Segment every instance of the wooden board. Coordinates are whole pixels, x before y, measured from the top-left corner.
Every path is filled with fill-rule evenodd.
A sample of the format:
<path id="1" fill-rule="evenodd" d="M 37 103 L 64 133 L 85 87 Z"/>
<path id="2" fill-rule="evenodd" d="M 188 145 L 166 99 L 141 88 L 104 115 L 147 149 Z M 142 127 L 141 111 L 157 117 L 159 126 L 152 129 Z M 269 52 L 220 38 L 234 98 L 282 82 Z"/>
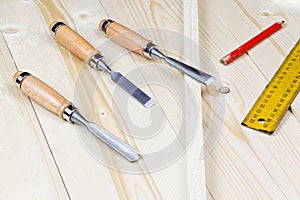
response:
<path id="1" fill-rule="evenodd" d="M 1 109 L 0 120 L 1 118 L 0 155 L 1 161 L 0 174 L 1 178 L 0 183 L 1 190 L 0 199 L 68 199 L 68 195 L 56 164 L 55 159 L 51 153 L 48 143 L 36 114 L 33 109 L 32 105 L 28 98 L 22 98 L 20 91 L 14 83 L 12 77 L 17 70 L 1 31 L 0 33 L 0 64 L 2 68 L 2 72 L 0 76 L 0 87 L 1 95 L 0 99 Z M 1 29 L 7 33 L 10 29 Z"/>
<path id="2" fill-rule="evenodd" d="M 95 199 L 99 197 L 111 199 L 185 199 L 188 195 L 186 172 L 187 166 L 187 159 L 185 155 L 184 140 L 179 134 L 182 127 L 183 110 L 180 99 L 175 98 L 183 95 L 184 76 L 170 67 L 130 55 L 121 48 L 109 41 L 97 30 L 98 24 L 102 18 L 113 17 L 112 12 L 108 11 L 108 6 L 113 2 L 107 1 L 93 1 L 77 2 L 67 0 L 63 1 L 11 1 L 0 8 L 6 19 L 0 23 L 1 28 L 6 33 L 4 36 L 10 51 L 19 69 L 28 71 L 46 82 L 69 99 L 90 119 L 98 122 L 103 128 L 107 129 L 137 148 L 147 156 L 135 165 L 126 162 L 80 127 L 70 124 L 56 117 L 34 103 L 32 109 L 36 114 L 49 145 L 48 149 L 53 155 L 63 182 L 65 186 L 64 190 L 71 199 Z M 155 84 L 166 84 L 161 87 L 154 85 L 146 84 L 143 88 L 149 95 L 155 97 L 158 105 L 155 110 L 148 111 L 136 102 L 130 99 L 128 104 L 130 112 L 127 113 L 126 105 L 119 102 L 128 101 L 127 95 L 119 91 L 109 79 L 108 75 L 91 69 L 55 42 L 54 38 L 47 27 L 54 20 L 62 20 L 81 34 L 90 42 L 102 51 L 106 61 L 113 69 L 121 72 L 140 84 L 151 81 Z M 175 6 L 178 12 L 164 12 L 165 2 L 143 2 L 143 5 L 151 5 L 146 9 L 138 7 L 139 2 L 131 3 L 135 8 L 121 1 L 117 5 L 129 8 L 128 17 L 130 12 L 143 12 L 150 17 L 153 10 L 166 19 L 170 16 L 180 19 L 182 15 L 182 2 L 178 1 L 167 5 L 171 7 Z M 154 137 L 150 126 L 141 133 L 138 128 L 148 125 L 160 119 L 164 120 L 160 127 L 155 127 L 158 131 Z M 168 47 L 172 46 L 172 36 L 167 42 L 163 39 L 169 36 L 165 33 L 155 34 L 154 39 Z M 165 28 L 171 27 L 182 35 L 182 22 L 159 26 Z M 148 140 L 132 139 L 131 134 L 143 138 L 144 133 L 151 134 L 144 137 Z M 183 48 L 183 40 L 176 45 L 178 52 Z M 151 68 L 138 69 L 144 62 L 148 64 Z M 147 26 L 145 22 L 139 24 L 140 28 Z M 201 138 L 201 127 L 196 134 Z M 179 88 L 177 96 L 171 94 Z M 116 96 L 122 100 L 115 100 Z M 115 15 L 116 21 L 119 16 Z M 150 79 L 157 76 L 155 80 Z M 158 27 L 153 23 L 154 28 Z"/>
<path id="3" fill-rule="evenodd" d="M 196 6 L 194 0 L 182 1 L 136 1 L 115 1 L 101 0 L 73 1 L 69 0 L 51 1 L 42 0 L 28 1 L 13 0 L 0 3 L 1 20 L 0 27 L 1 63 L 3 70 L 0 80 L 1 93 L 0 104 L 2 109 L 0 113 L 1 127 L 0 153 L 1 159 L 1 188 L 0 199 L 179 199 L 242 199 L 300 199 L 299 168 L 300 100 L 299 95 L 292 106 L 292 112 L 287 112 L 274 136 L 265 135 L 241 126 L 241 122 L 299 37 L 300 29 L 299 3 L 293 0 L 280 1 L 274 0 L 263 1 L 245 0 L 199 0 Z M 171 153 L 185 151 L 185 138 L 178 134 L 182 128 L 182 122 L 188 120 L 186 111 L 181 104 L 187 87 L 186 83 L 192 84 L 192 90 L 198 94 L 197 105 L 202 107 L 204 141 L 204 151 L 201 151 L 201 120 L 197 132 L 197 138 L 186 155 L 152 173 L 128 173 L 138 168 L 127 168 L 127 173 L 114 170 L 105 166 L 104 161 L 115 165 L 123 164 L 112 151 L 100 142 L 98 142 L 81 127 L 63 121 L 29 100 L 12 84 L 11 78 L 16 69 L 28 71 L 45 81 L 75 103 L 82 113 L 148 155 L 167 147 L 169 141 L 176 141 L 176 148 Z M 53 35 L 48 29 L 49 23 L 55 19 L 62 19 L 103 52 L 106 62 L 115 70 L 121 71 L 137 83 L 143 85 L 143 89 L 157 101 L 161 108 L 151 112 L 144 110 L 142 106 L 130 99 L 128 105 L 131 111 L 124 110 L 124 104 L 112 100 L 116 95 L 126 102 L 128 96 L 118 90 L 106 74 L 96 72 L 84 64 L 55 42 Z M 170 55 L 192 63 L 215 75 L 219 79 L 211 87 L 200 90 L 199 85 L 162 62 L 147 60 L 127 51 L 107 40 L 96 28 L 101 18 L 112 18 L 138 31 L 145 36 L 150 38 Z M 284 19 L 289 23 L 286 27 L 226 67 L 219 63 L 220 58 L 273 23 Z M 153 136 L 150 128 L 152 119 L 165 122 L 158 135 Z M 140 171 L 152 169 L 153 165 L 145 159 L 138 164 Z M 140 132 L 142 126 L 147 139 L 132 139 L 130 134 L 141 137 Z M 200 44 L 200 49 L 193 49 L 186 43 L 191 40 Z M 225 95 L 218 92 L 219 87 L 228 87 L 231 91 Z M 205 161 L 206 195 L 204 188 L 203 158 Z M 187 130 L 190 126 L 186 124 L 183 127 Z M 13 126 L 17 120 L 19 126 Z M 175 95 L 172 91 L 179 91 Z"/>
<path id="4" fill-rule="evenodd" d="M 202 114 L 201 115 L 200 119 L 199 127 L 192 146 L 188 148 L 187 157 L 187 169 L 188 199 L 206 199 L 205 174 L 205 169 L 203 153 L 204 148 L 203 143 Z M 194 65 L 200 69 L 200 52 L 199 39 L 198 6 L 198 2 L 195 0 L 188 0 L 184 2 L 183 8 L 184 14 L 184 33 L 185 37 L 184 42 L 184 58 Z M 189 134 L 193 129 L 190 122 L 191 118 L 196 116 L 191 113 L 195 113 L 195 109 L 193 106 L 193 102 L 197 102 L 197 109 L 201 114 L 202 112 L 201 87 L 199 83 L 188 76 L 185 76 L 185 125 L 186 141 L 189 141 L 188 136 L 193 137 L 193 135 Z M 189 90 L 193 90 L 193 94 L 196 94 L 195 98 L 191 98 Z"/>
<path id="5" fill-rule="evenodd" d="M 199 8 L 200 16 L 199 20 L 200 28 L 200 43 L 209 56 L 206 62 L 211 62 L 221 76 L 223 85 L 230 88 L 231 92 L 223 96 L 227 102 L 222 106 L 226 107 L 226 113 L 223 120 L 223 128 L 215 142 L 215 146 L 206 157 L 206 171 L 207 185 L 211 195 L 216 199 L 299 199 L 299 179 L 299 119 L 289 111 L 285 116 L 275 134 L 270 136 L 242 127 L 241 122 L 286 56 L 298 39 L 300 30 L 298 24 L 300 15 L 296 13 L 297 7 L 295 2 L 289 1 L 283 4 L 278 1 L 232 1 L 226 0 L 221 2 L 216 0 L 211 1 L 201 0 Z M 282 20 L 283 18 L 288 21 L 287 27 L 254 48 L 230 65 L 225 67 L 217 61 L 222 57 L 276 21 Z M 205 127 L 205 135 L 215 133 L 209 130 L 215 130 L 213 124 L 211 129 Z M 209 124 L 211 118 L 203 115 L 204 124 Z M 292 107 L 295 112 L 299 112 L 297 100 Z M 204 104 L 203 110 L 211 109 L 210 104 Z M 203 102 L 207 102 L 206 98 L 211 97 L 203 93 Z"/>

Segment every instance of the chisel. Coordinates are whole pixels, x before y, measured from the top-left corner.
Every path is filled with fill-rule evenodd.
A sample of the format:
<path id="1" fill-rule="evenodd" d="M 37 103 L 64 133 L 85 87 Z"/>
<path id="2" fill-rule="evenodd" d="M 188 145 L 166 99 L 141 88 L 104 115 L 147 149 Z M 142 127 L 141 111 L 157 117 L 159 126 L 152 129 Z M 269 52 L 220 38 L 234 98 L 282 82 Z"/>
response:
<path id="1" fill-rule="evenodd" d="M 52 112 L 56 114 L 60 117 L 70 122 L 73 122 L 85 126 L 88 130 L 90 132 L 124 157 L 129 161 L 133 162 L 138 160 L 140 155 L 138 151 L 118 138 L 107 131 L 103 129 L 97 125 L 86 120 L 79 112 L 76 107 L 74 107 L 72 103 L 66 99 L 56 91 L 45 83 L 39 79 L 27 72 L 17 71 L 13 78 L 24 94 L 28 96 L 33 100 L 45 108 Z"/>
<path id="2" fill-rule="evenodd" d="M 165 61 L 172 66 L 179 70 L 198 81 L 206 85 L 208 85 L 214 81 L 214 77 L 204 72 L 198 70 L 190 66 L 172 58 L 165 55 L 155 47 L 157 46 L 150 41 L 137 33 L 122 25 L 109 19 L 103 19 L 99 25 L 99 30 L 104 32 L 108 38 L 109 38 L 120 45 L 144 57 L 149 58 L 159 58 Z"/>
<path id="3" fill-rule="evenodd" d="M 56 40 L 75 55 L 82 60 L 87 63 L 92 67 L 97 70 L 103 70 L 109 73 L 112 80 L 125 90 L 125 91 L 131 95 L 144 106 L 148 108 L 152 107 L 156 102 L 152 99 L 136 86 L 120 73 L 111 70 L 108 65 L 104 62 L 103 57 L 100 52 L 92 46 L 92 45 L 76 32 L 68 26 L 62 22 L 55 21 L 50 24 L 49 29 L 55 33 Z"/>

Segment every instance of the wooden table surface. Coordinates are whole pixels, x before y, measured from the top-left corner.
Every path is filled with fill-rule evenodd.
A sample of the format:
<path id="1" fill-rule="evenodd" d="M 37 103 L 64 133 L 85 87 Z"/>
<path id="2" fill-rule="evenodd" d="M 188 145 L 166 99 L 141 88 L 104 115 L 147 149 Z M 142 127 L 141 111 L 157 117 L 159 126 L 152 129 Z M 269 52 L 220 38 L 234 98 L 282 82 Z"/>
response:
<path id="1" fill-rule="evenodd" d="M 91 0 L 81 1 L 61 0 L 57 1 L 35 0 L 0 0 L 0 63 L 2 68 L 0 78 L 0 131 L 0 199 L 173 199 L 300 199 L 300 162 L 299 158 L 300 130 L 300 96 L 296 99 L 273 135 L 269 136 L 241 126 L 241 122 L 282 62 L 299 38 L 300 32 L 300 2 L 293 0 L 280 1 L 276 0 L 203 0 L 165 1 L 161 0 L 127 1 Z M 46 82 L 76 104 L 83 114 L 137 148 L 147 156 L 136 164 L 127 164 L 108 148 L 77 125 L 65 122 L 24 96 L 12 81 L 12 76 L 18 70 L 28 71 Z M 58 44 L 47 26 L 54 20 L 62 20 L 77 31 L 102 52 L 112 69 L 119 71 L 135 80 L 158 103 L 154 109 L 148 111 L 132 99 L 124 106 L 116 97 L 127 100 L 128 96 L 119 91 L 106 74 L 93 70 Z M 140 57 L 107 40 L 97 27 L 102 18 L 111 18 L 136 30 L 154 41 L 170 55 L 195 65 L 217 77 L 217 81 L 210 87 L 204 87 L 158 60 L 151 61 Z M 226 67 L 219 63 L 220 58 L 275 22 L 286 20 L 287 26 Z M 163 152 L 173 140 L 176 146 L 169 152 L 170 161 L 164 159 Z M 225 95 L 217 91 L 221 87 L 228 87 L 231 91 Z M 161 119 L 163 123 L 154 131 L 151 125 Z M 157 155 L 157 160 L 151 160 L 151 155 Z M 193 139 L 191 143 L 187 143 L 189 136 Z M 190 99 L 187 94 L 192 94 L 194 98 Z"/>

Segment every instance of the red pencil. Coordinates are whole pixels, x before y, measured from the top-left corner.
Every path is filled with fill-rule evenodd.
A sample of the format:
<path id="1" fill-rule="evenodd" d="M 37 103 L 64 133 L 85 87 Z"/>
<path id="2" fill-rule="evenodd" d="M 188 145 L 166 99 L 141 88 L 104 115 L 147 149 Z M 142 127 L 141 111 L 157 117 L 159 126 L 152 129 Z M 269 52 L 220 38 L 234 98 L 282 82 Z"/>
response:
<path id="1" fill-rule="evenodd" d="M 219 61 L 223 64 L 226 65 L 228 64 L 240 56 L 245 53 L 250 49 L 262 41 L 267 38 L 274 33 L 283 27 L 285 23 L 285 21 L 281 21 L 283 22 L 277 22 L 250 40 L 223 58 Z"/>

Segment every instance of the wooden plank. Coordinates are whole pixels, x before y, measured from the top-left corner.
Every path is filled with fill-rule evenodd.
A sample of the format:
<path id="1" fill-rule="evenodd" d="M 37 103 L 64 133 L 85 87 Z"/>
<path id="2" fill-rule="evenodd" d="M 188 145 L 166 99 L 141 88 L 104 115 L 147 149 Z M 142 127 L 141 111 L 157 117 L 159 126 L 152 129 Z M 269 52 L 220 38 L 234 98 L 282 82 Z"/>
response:
<path id="1" fill-rule="evenodd" d="M 142 151 L 154 151 L 164 146 L 165 141 L 175 140 L 175 151 L 183 151 L 182 146 L 174 133 L 173 128 L 167 120 L 160 134 L 147 142 L 142 141 L 138 143 L 129 136 L 125 137 L 124 132 L 131 129 L 124 123 L 124 127 L 119 124 L 121 119 L 117 118 L 118 114 L 118 107 L 112 109 L 116 102 L 112 102 L 112 95 L 115 85 L 111 83 L 106 74 L 99 74 L 85 66 L 77 59 L 64 50 L 58 48 L 48 29 L 48 24 L 54 19 L 61 19 L 77 30 L 96 46 L 103 44 L 103 37 L 97 29 L 98 21 L 105 15 L 102 7 L 97 1 L 79 2 L 70 1 L 52 2 L 47 1 L 23 2 L 11 1 L 9 5 L 14 9 L 8 13 L 5 5 L 1 11 L 6 16 L 6 20 L 2 22 L 1 27 L 12 26 L 24 27 L 25 31 L 21 34 L 14 34 L 10 37 L 6 38 L 12 52 L 16 57 L 16 63 L 22 64 L 26 63 L 27 69 L 32 72 L 55 88 L 67 97 L 73 99 L 88 117 L 95 120 L 106 129 L 114 133 Z M 33 104 L 46 135 L 71 198 L 86 198 L 91 199 L 101 196 L 111 199 L 138 199 L 142 198 L 157 199 L 182 199 L 186 194 L 185 183 L 185 173 L 177 173 L 185 169 L 185 163 L 179 161 L 164 171 L 150 174 L 140 172 L 149 168 L 149 163 L 144 164 L 143 160 L 135 166 L 139 171 L 138 175 L 117 171 L 98 164 L 92 157 L 103 158 L 108 162 L 122 164 L 122 160 L 115 159 L 111 154 L 116 155 L 104 145 L 96 141 L 90 136 L 86 136 L 80 127 L 72 126 L 57 118 L 35 104 Z M 121 71 L 125 74 L 133 70 L 135 65 L 133 61 L 125 57 L 112 63 L 112 59 L 121 51 L 110 51 L 105 51 L 106 59 L 113 69 Z M 132 120 L 141 126 L 146 122 L 140 121 L 140 116 L 146 114 L 136 102 L 132 102 L 131 107 L 135 108 L 130 114 L 134 116 Z M 173 104 L 164 100 L 162 95 L 160 103 L 161 107 L 175 110 Z M 179 120 L 175 115 L 166 117 L 166 120 L 174 119 Z M 172 84 L 177 85 L 177 80 L 171 77 Z M 19 13 L 18 20 L 10 13 Z M 96 89 L 97 82 L 102 76 L 103 78 Z M 87 5 L 94 5 L 88 9 L 84 9 Z M 151 94 L 150 90 L 146 86 L 145 90 Z M 31 57 L 37 53 L 39 57 Z M 74 92 L 74 84 L 78 84 Z M 78 132 L 79 138 L 73 133 Z M 84 147 L 93 155 L 88 154 Z M 89 24 L 93 28 L 86 28 Z M 178 176 L 172 176 L 175 172 Z M 125 65 L 129 68 L 121 67 Z M 20 20 L 23 18 L 28 20 Z"/>
<path id="2" fill-rule="evenodd" d="M 169 4 L 165 5 L 166 2 L 161 2 L 159 3 L 155 2 L 151 2 L 149 7 L 145 6 L 145 12 L 142 12 L 142 16 L 139 18 L 142 22 L 145 19 L 149 19 L 148 27 L 156 27 L 156 32 L 158 32 L 160 37 L 155 37 L 152 35 L 156 35 L 152 29 L 138 29 L 143 35 L 147 35 L 156 42 L 161 46 L 165 45 L 168 46 L 168 41 L 172 41 L 172 37 L 166 37 L 164 32 L 160 29 L 160 24 L 167 25 L 171 30 L 182 31 L 177 29 L 179 21 L 176 25 L 171 19 L 175 19 L 171 15 L 173 14 L 167 11 L 171 8 L 176 7 Z M 204 171 L 203 160 L 199 160 L 202 146 L 202 136 L 201 129 L 202 131 L 201 119 L 200 115 L 200 119 L 196 118 L 195 119 L 199 120 L 198 127 L 199 128 L 196 133 L 197 138 L 193 142 L 193 146 L 189 150 L 188 155 L 189 161 L 187 161 L 189 166 L 187 178 L 188 178 L 188 194 L 191 198 L 205 198 L 205 193 L 203 188 L 205 181 Z M 130 9 L 130 14 L 126 12 L 121 15 L 116 12 L 112 10 L 112 2 L 109 6 L 107 2 L 106 6 L 110 17 L 113 16 L 114 21 L 117 18 L 122 21 L 132 19 L 129 15 L 133 13 L 135 8 Z M 192 88 L 197 97 L 197 105 L 201 110 L 199 96 L 197 96 L 201 92 L 200 90 L 199 83 L 189 80 L 189 87 Z M 197 65 L 196 59 L 198 56 L 197 52 L 190 55 L 190 52 L 186 50 L 189 48 L 185 48 L 187 60 L 192 62 Z M 186 34 L 193 37 L 198 37 L 198 28 L 194 29 L 194 32 L 190 33 L 188 28 L 191 23 L 187 21 L 185 30 Z M 190 4 L 189 2 L 185 2 L 189 10 L 198 8 L 194 6 L 195 2 L 191 2 L 194 4 Z M 143 23 L 139 22 L 139 20 L 135 20 L 136 22 L 132 22 L 130 21 L 131 27 L 137 27 L 136 23 L 137 24 L 141 24 L 140 27 L 142 27 Z M 162 15 L 158 10 L 162 7 L 167 8 L 163 11 L 168 15 Z M 150 6 L 152 13 L 151 19 L 147 14 L 147 10 Z M 116 4 L 124 9 L 124 4 L 134 5 L 136 3 L 126 3 L 122 4 Z M 142 61 L 134 55 L 135 62 L 142 63 Z M 187 121 L 192 119 L 190 118 L 196 115 L 190 115 L 190 117 L 185 116 Z M 185 102 L 185 113 L 187 112 L 186 105 L 187 107 L 187 102 Z M 186 9 L 185 18 L 189 18 L 187 17 L 188 11 Z M 194 15 L 198 15 L 195 11 L 192 18 L 194 19 Z M 185 78 L 185 82 L 190 78 Z M 195 23 L 194 25 L 198 26 L 198 23 Z M 173 41 L 177 41 L 178 44 L 179 41 L 173 39 Z M 190 184 L 193 189 L 189 188 Z M 151 20 L 154 20 L 154 25 L 153 23 Z M 166 19 L 167 23 L 163 21 Z M 127 15 L 129 17 L 123 17 Z M 149 32 L 152 33 L 150 36 Z M 157 38 L 155 40 L 152 38 Z M 157 91 L 154 93 L 157 94 Z M 186 123 L 187 125 L 190 123 Z M 190 171 L 193 170 L 193 172 Z"/>
<path id="3" fill-rule="evenodd" d="M 109 17 L 136 30 L 145 36 L 166 49 L 173 49 L 169 47 L 174 44 L 173 39 L 176 35 L 170 36 L 165 29 L 181 30 L 181 27 L 177 24 L 173 20 L 173 14 L 175 19 L 183 12 L 181 10 L 176 16 L 174 12 L 170 12 L 168 8 L 174 8 L 176 9 L 179 3 L 178 0 L 172 3 L 162 2 L 143 1 L 143 3 L 136 1 L 127 2 L 121 1 L 117 4 L 108 0 L 104 5 Z M 157 87 L 154 85 L 150 85 L 151 90 L 157 101 L 162 107 L 167 118 L 173 129 L 168 131 L 178 133 L 182 125 L 182 112 L 180 106 L 178 111 L 178 105 L 182 105 L 182 101 L 180 97 L 183 92 L 183 77 L 179 75 L 177 71 L 169 70 L 170 68 L 163 63 L 159 62 L 155 63 L 147 60 L 136 55 L 132 54 L 133 59 L 141 72 L 141 73 L 148 83 L 153 83 L 161 85 L 165 87 Z M 184 157 L 172 165 L 167 166 L 152 174 L 153 178 L 160 189 L 165 192 L 162 193 L 164 199 L 168 199 L 172 196 L 173 199 L 180 199 L 185 198 L 187 194 L 186 185 L 186 174 L 181 172 L 186 170 L 185 157 Z M 164 89 L 166 88 L 173 92 L 172 96 L 165 96 L 169 93 Z M 134 13 L 140 13 L 140 18 L 133 17 Z M 172 103 L 174 96 L 176 101 L 177 101 L 174 107 Z M 161 146 L 163 146 L 163 143 L 168 144 L 170 140 L 164 140 Z M 176 179 L 170 178 L 175 173 L 177 174 Z M 121 13 L 116 11 L 121 8 L 125 11 Z M 178 43 L 178 47 L 182 46 L 182 43 Z M 153 66 L 146 67 L 151 64 Z M 169 21 L 170 16 L 172 20 Z M 151 27 L 146 29 L 145 27 Z"/>
<path id="4" fill-rule="evenodd" d="M 152 159 L 144 159 L 145 163 L 139 163 L 144 170 L 138 169 L 138 175 L 134 175 L 109 171 L 120 199 L 133 198 L 140 198 L 147 195 L 149 199 L 156 198 L 172 199 L 177 198 L 181 198 L 185 193 L 184 187 L 182 187 L 182 178 L 185 174 L 179 174 L 166 183 L 166 177 L 175 172 L 181 171 L 181 164 L 173 165 L 176 166 L 166 172 L 158 173 L 151 173 L 147 174 L 143 171 L 152 170 L 151 166 L 154 159 L 159 161 L 159 158 L 155 158 L 151 153 L 158 149 L 158 150 L 165 146 L 165 141 L 172 141 L 176 137 L 167 120 L 160 134 L 147 140 L 138 140 L 132 141 L 129 137 L 129 142 L 138 147 L 141 151 L 141 152 L 153 157 Z M 103 97 L 104 96 L 98 92 L 96 100 L 99 109 L 108 111 L 108 116 L 104 119 L 99 115 L 96 116 L 99 123 L 103 125 L 106 129 L 110 130 L 115 133 L 119 133 L 119 137 L 124 137 L 122 131 L 134 134 L 139 134 L 138 137 L 144 137 L 141 132 L 136 133 L 135 123 L 142 126 L 144 122 L 139 118 L 141 116 L 151 115 L 133 101 L 130 106 L 130 111 L 128 114 L 132 116 L 132 118 L 126 118 L 124 115 L 127 110 L 124 110 L 123 105 L 115 101 L 115 105 L 117 105 L 119 110 L 114 109 L 111 99 L 114 95 L 113 93 L 115 88 L 108 85 L 108 95 Z M 90 41 L 94 44 L 99 47 L 105 57 L 106 62 L 115 70 L 120 71 L 130 77 L 128 74 L 133 72 L 138 73 L 135 69 L 136 65 L 134 61 L 125 56 L 125 57 L 117 58 L 123 53 L 121 48 L 118 49 L 117 46 L 110 42 L 106 42 L 106 40 L 100 32 L 90 33 L 86 34 L 86 21 L 76 21 L 74 22 L 76 29 L 86 37 Z M 77 14 L 87 2 L 72 7 L 73 3 L 72 1 L 64 1 L 64 6 L 72 16 L 76 16 Z M 96 31 L 99 21 L 104 17 L 86 14 L 89 16 L 94 16 L 89 19 L 94 23 L 94 29 Z M 158 101 L 161 107 L 172 106 L 172 104 L 164 102 Z M 146 87 L 143 88 L 152 96 L 156 96 Z M 133 187 L 134 185 L 138 185 L 143 189 L 140 191 Z M 103 108 L 103 104 L 107 104 L 112 107 L 112 111 L 110 108 Z M 142 76 L 137 77 L 134 75 L 129 79 L 134 80 Z M 109 3 L 102 0 L 102 5 L 106 5 Z M 177 147 L 180 152 L 181 145 L 178 143 Z M 100 85 L 101 90 L 106 87 L 105 85 Z M 147 82 L 141 78 L 141 80 L 137 79 L 136 81 Z M 122 121 L 122 126 L 118 125 L 119 121 Z M 177 186 L 177 188 L 173 189 L 172 184 Z M 109 102 L 103 102 L 103 99 L 107 99 Z M 150 125 L 148 132 L 152 130 Z M 101 9 L 96 7 L 97 12 Z M 123 119 L 117 116 L 124 116 Z M 96 74 L 92 70 L 91 74 Z M 98 75 L 95 80 L 99 79 Z M 123 188 L 125 184 L 127 187 Z"/>
<path id="5" fill-rule="evenodd" d="M 16 63 L 21 70 L 27 70 L 46 82 L 69 99 L 72 99 L 74 91 L 73 81 L 70 76 L 62 55 L 58 51 L 56 43 L 48 29 L 48 24 L 43 18 L 43 16 L 35 2 L 31 1 L 11 1 L 1 5 L 1 13 L 5 16 L 5 20 L 1 20 L 1 30 L 8 30 L 8 34 L 4 35 Z M 68 190 L 71 198 L 78 199 L 92 199 L 103 195 L 109 199 L 116 199 L 117 197 L 114 187 L 107 187 L 113 184 L 107 168 L 101 165 L 93 159 L 83 147 L 77 133 L 83 130 L 58 118 L 39 106 L 33 103 L 34 108 L 43 129 L 56 162 Z M 76 75 L 76 67 L 81 66 L 77 64 L 72 66 L 71 74 Z M 61 4 L 58 2 L 52 6 L 62 9 Z M 71 57 L 66 51 L 65 56 Z M 50 194 L 49 198 L 53 199 Z M 13 14 L 18 12 L 18 15 Z"/>
<path id="6" fill-rule="evenodd" d="M 21 93 L 21 92 L 13 82 L 12 77 L 17 70 L 1 31 L 0 33 L 0 63 L 2 70 L 0 77 L 0 88 L 1 94 L 0 98 L 1 110 L 0 119 L 1 123 L 0 127 L 1 131 L 0 142 L 0 153 L 1 161 L 0 174 L 1 178 L 0 183 L 1 190 L 0 199 L 69 199 L 68 194 L 61 179 L 60 174 L 43 133 L 31 103 L 27 97 Z M 9 28 L 2 28 L 6 36 L 18 31 L 17 29 Z"/>
<path id="7" fill-rule="evenodd" d="M 300 20 L 297 3 L 292 0 L 282 1 L 234 1 L 200 0 L 199 5 L 199 34 L 201 49 L 201 68 L 217 72 L 222 78 L 222 82 L 202 90 L 203 104 L 203 123 L 205 134 L 206 160 L 207 198 L 216 199 L 299 199 L 300 194 L 299 181 L 299 96 L 293 105 L 293 113 L 287 113 L 274 136 L 269 136 L 241 127 L 240 123 L 298 38 Z M 124 112 L 121 105 L 111 100 L 114 95 L 119 95 L 126 100 L 126 94 L 116 92 L 115 85 L 111 83 L 107 75 L 96 73 L 55 43 L 48 29 L 48 23 L 54 19 L 63 19 L 103 51 L 107 62 L 115 69 L 123 72 L 140 84 L 153 81 L 152 75 L 158 78 L 154 80 L 180 93 L 175 95 L 183 96 L 185 78 L 178 72 L 158 61 L 148 61 L 133 54 L 129 57 L 125 50 L 112 43 L 107 42 L 97 28 L 99 20 L 107 16 L 136 29 L 156 42 L 171 55 L 180 57 L 186 53 L 180 38 L 176 34 L 180 35 L 184 32 L 183 9 L 181 1 L 100 1 L 92 0 L 80 2 L 68 1 L 13 1 L 0 3 L 1 20 L 0 26 L 17 66 L 22 70 L 26 69 L 47 82 L 67 97 L 73 100 L 84 114 L 138 148 L 143 152 L 149 153 L 167 145 L 167 141 L 175 140 L 182 123 L 182 107 L 173 94 L 160 87 L 149 84 L 143 87 L 149 94 L 154 96 L 161 107 L 162 115 L 167 122 L 160 134 L 144 142 L 125 134 L 132 133 L 136 136 L 140 136 L 136 128 L 151 124 L 151 112 L 143 111 L 136 102 L 129 100 L 130 122 L 117 114 Z M 15 86 L 8 84 L 15 69 L 11 59 L 1 52 L 4 69 L 0 81 L 1 90 L 4 95 L 0 99 L 5 114 L 0 115 L 6 132 L 14 133 L 14 138 L 5 134 L 4 144 L 19 144 L 9 151 L 0 151 L 1 157 L 5 158 L 4 171 L 12 169 L 11 173 L 0 174 L 6 181 L 0 181 L 2 190 L 0 196 L 4 198 L 17 198 L 68 199 L 68 194 L 63 186 L 64 182 L 71 198 L 78 199 L 95 199 L 101 197 L 111 199 L 184 199 L 191 190 L 187 177 L 190 171 L 188 170 L 189 157 L 183 157 L 173 164 L 158 171 L 143 175 L 139 173 L 135 175 L 106 168 L 105 162 L 119 162 L 111 151 L 97 141 L 80 127 L 65 122 L 33 103 L 33 111 L 29 100 L 23 97 Z M 256 47 L 227 67 L 222 66 L 218 61 L 223 55 L 282 17 L 288 20 L 288 26 Z M 225 95 L 217 92 L 220 86 L 230 87 L 231 92 Z M 149 169 L 149 163 L 139 163 L 140 171 Z M 8 52 L 3 41 L 0 37 L 1 51 Z M 58 172 L 45 139 L 46 138 L 59 170 Z M 19 127 L 9 126 L 14 120 L 23 125 Z M 14 191 L 17 182 L 17 188 L 21 188 L 19 194 Z M 9 154 L 14 154 L 17 159 L 11 160 Z M 22 167 L 24 177 L 17 173 Z M 183 140 L 179 140 L 177 145 L 181 148 Z M 221 112 L 226 106 L 226 116 Z M 100 165 L 95 159 L 102 161 Z M 142 79 L 136 78 L 137 73 Z"/>
<path id="8" fill-rule="evenodd" d="M 240 126 L 241 122 L 267 83 L 266 77 L 270 78 L 283 60 L 283 56 L 277 47 L 284 47 L 283 42 L 279 45 L 274 45 L 273 41 L 266 41 L 249 52 L 250 57 L 244 55 L 229 66 L 225 67 L 219 64 L 218 60 L 231 50 L 235 48 L 260 31 L 256 26 L 265 27 L 261 22 L 270 24 L 276 20 L 264 20 L 258 13 L 263 2 L 243 1 L 208 1 L 202 0 L 200 10 L 202 22 L 200 25 L 200 36 L 203 47 L 210 57 L 208 58 L 218 70 L 222 78 L 223 85 L 228 87 L 232 90 L 226 97 L 226 112 L 222 134 L 216 142 L 215 147 L 206 158 L 207 185 L 212 194 L 216 199 L 235 198 L 251 199 L 256 198 L 263 199 L 267 198 L 286 199 L 292 199 L 299 198 L 299 174 L 297 168 L 299 161 L 298 145 L 299 141 L 299 122 L 292 113 L 287 113 L 276 133 L 271 137 Z M 290 32 L 286 30 L 276 34 L 283 41 L 289 41 Z M 210 109 L 209 105 L 204 104 L 204 112 Z M 204 124 L 210 123 L 204 115 Z M 260 52 L 254 53 L 260 47 Z M 263 8 L 268 11 L 268 6 Z M 296 26 L 291 24 L 288 26 Z"/>
<path id="9" fill-rule="evenodd" d="M 201 86 L 198 82 L 185 75 L 185 133 L 188 146 L 189 137 L 194 137 L 193 142 L 191 146 L 187 148 L 187 182 L 188 194 L 187 199 L 206 199 L 205 173 L 205 169 L 203 153 L 204 146 L 203 145 L 202 119 Z M 183 2 L 184 27 L 184 34 L 185 38 L 184 45 L 184 54 L 185 60 L 187 60 L 195 66 L 199 68 L 200 66 L 200 61 L 199 57 L 200 51 L 199 47 L 198 8 L 198 1 L 192 0 L 188 0 Z M 200 127 L 196 130 L 193 130 L 190 121 L 192 117 L 197 118 L 198 122 L 199 120 L 198 127 Z M 195 97 L 196 98 L 191 98 L 191 90 Z M 195 111 L 201 114 L 194 115 Z M 196 102 L 197 106 L 194 106 L 194 102 Z M 190 134 L 194 131 L 195 131 L 195 134 Z"/>
<path id="10" fill-rule="evenodd" d="M 257 66 L 259 66 L 262 71 L 269 81 L 293 47 L 299 39 L 299 35 L 300 29 L 296 24 L 298 24 L 300 20 L 300 16 L 297 7 L 298 4 L 292 1 L 288 1 L 284 3 L 277 2 L 277 3 L 271 1 L 262 3 L 257 5 L 253 5 L 248 1 L 237 1 L 236 5 L 237 4 L 245 14 L 257 28 L 261 30 L 264 29 L 276 21 L 280 21 L 285 20 L 287 23 L 286 27 L 281 31 L 272 36 L 268 41 L 264 42 L 259 46 L 248 52 L 250 56 Z M 299 102 L 299 96 L 292 105 L 292 109 L 299 121 L 300 120 L 299 115 L 300 111 Z M 265 59 L 271 56 L 274 62 L 265 62 Z M 264 51 L 267 47 L 268 51 Z M 253 29 L 253 32 L 258 30 Z M 242 8 L 248 8 L 246 10 Z"/>

